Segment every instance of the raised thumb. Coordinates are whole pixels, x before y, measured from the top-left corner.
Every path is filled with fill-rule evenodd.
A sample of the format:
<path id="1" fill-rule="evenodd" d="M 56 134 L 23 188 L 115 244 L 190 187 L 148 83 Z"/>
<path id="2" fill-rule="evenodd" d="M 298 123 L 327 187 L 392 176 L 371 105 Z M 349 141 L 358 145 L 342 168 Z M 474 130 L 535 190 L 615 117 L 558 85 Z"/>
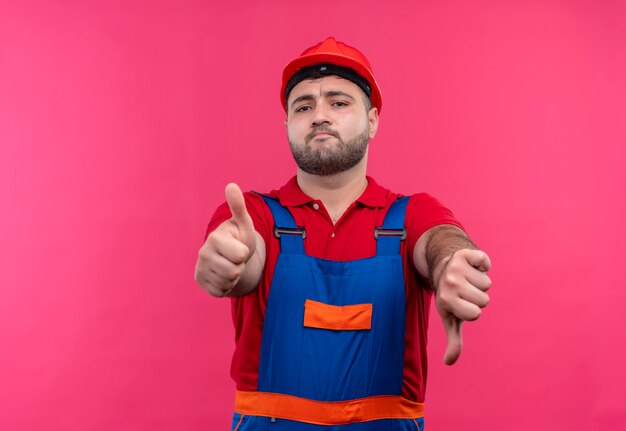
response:
<path id="1" fill-rule="evenodd" d="M 444 328 L 446 332 L 447 342 L 446 351 L 444 357 L 444 363 L 447 365 L 453 365 L 457 360 L 461 354 L 462 350 L 462 344 L 463 344 L 461 331 L 462 321 L 453 315 L 450 314 L 443 319 Z"/>
<path id="2" fill-rule="evenodd" d="M 240 231 L 249 231 L 254 230 L 253 222 L 246 208 L 244 196 L 238 185 L 234 183 L 229 183 L 225 189 L 226 200 L 230 209 L 234 221 Z"/>

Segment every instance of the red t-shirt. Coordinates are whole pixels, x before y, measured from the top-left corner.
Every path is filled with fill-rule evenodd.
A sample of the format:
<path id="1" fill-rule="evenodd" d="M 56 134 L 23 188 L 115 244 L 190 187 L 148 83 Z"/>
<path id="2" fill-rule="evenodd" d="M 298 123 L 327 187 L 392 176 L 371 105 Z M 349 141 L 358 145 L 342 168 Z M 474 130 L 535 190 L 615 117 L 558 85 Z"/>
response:
<path id="1" fill-rule="evenodd" d="M 270 195 L 279 199 L 280 204 L 289 209 L 298 226 L 304 226 L 307 234 L 304 243 L 306 254 L 313 257 L 339 261 L 345 261 L 372 257 L 376 252 L 375 227 L 381 225 L 389 207 L 400 196 L 380 186 L 369 176 L 367 188 L 334 225 L 322 202 L 303 194 L 294 176 L 288 183 L 278 190 L 271 191 Z M 402 395 L 411 401 L 424 402 L 427 367 L 427 355 L 426 350 L 428 319 L 432 293 L 428 286 L 428 281 L 418 273 L 413 264 L 413 250 L 419 237 L 430 228 L 443 224 L 450 224 L 463 228 L 450 211 L 427 193 L 411 195 L 407 208 L 405 224 L 407 228 L 407 240 L 402 242 L 401 252 L 404 257 L 404 268 L 406 292 L 406 308 L 405 354 Z M 258 193 L 244 193 L 247 208 L 256 229 L 263 238 L 266 245 L 266 256 L 265 267 L 258 288 L 247 295 L 232 299 L 232 312 L 235 329 L 236 346 L 231 366 L 231 375 L 240 391 L 256 391 L 258 387 L 258 373 L 263 325 L 266 307 L 275 265 L 280 251 L 280 243 L 273 233 L 273 217 L 268 207 Z M 207 235 L 232 216 L 228 207 L 225 203 L 218 207 L 208 226 Z"/>

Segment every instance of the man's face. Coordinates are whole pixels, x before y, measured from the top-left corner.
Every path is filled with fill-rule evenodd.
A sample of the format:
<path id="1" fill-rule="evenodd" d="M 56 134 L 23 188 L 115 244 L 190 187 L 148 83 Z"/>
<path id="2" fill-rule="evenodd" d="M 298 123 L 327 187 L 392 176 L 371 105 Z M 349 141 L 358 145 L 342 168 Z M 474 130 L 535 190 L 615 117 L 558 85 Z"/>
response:
<path id="1" fill-rule="evenodd" d="M 300 169 L 310 174 L 325 176 L 345 171 L 357 165 L 363 158 L 366 153 L 369 140 L 374 137 L 378 126 L 378 114 L 376 108 L 367 110 L 362 90 L 351 81 L 333 76 L 329 76 L 312 80 L 304 80 L 296 85 L 291 92 L 287 104 L 288 109 L 286 125 L 289 143 L 295 159 Z"/>

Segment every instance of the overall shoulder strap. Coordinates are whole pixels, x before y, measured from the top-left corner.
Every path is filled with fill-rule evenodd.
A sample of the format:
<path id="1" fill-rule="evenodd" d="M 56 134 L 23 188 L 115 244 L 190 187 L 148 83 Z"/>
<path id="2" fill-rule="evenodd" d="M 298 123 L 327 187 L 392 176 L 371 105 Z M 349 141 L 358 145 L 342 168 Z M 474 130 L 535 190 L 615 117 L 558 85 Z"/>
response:
<path id="1" fill-rule="evenodd" d="M 266 195 L 260 194 L 268 206 L 274 219 L 274 234 L 280 241 L 281 253 L 300 254 L 304 254 L 304 246 L 303 241 L 306 236 L 305 229 L 296 225 L 294 218 L 288 210 L 279 203 L 277 199 Z"/>
<path id="2" fill-rule="evenodd" d="M 375 227 L 375 236 L 377 240 L 377 256 L 386 255 L 392 255 L 399 254 L 401 241 L 406 239 L 405 217 L 407 205 L 410 197 L 406 196 L 397 200 L 390 207 L 385 217 L 382 227 Z"/>

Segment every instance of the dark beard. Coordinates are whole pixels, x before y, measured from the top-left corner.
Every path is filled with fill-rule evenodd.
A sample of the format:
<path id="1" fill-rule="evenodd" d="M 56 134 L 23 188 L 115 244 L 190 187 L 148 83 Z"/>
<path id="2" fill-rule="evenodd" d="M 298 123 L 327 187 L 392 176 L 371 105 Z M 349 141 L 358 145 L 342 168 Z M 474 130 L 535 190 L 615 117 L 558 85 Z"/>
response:
<path id="1" fill-rule="evenodd" d="M 369 130 L 367 127 L 361 134 L 350 140 L 344 142 L 338 135 L 331 130 L 323 127 L 314 130 L 306 136 L 304 147 L 299 147 L 289 142 L 294 158 L 299 168 L 305 172 L 313 175 L 328 176 L 349 170 L 358 164 L 363 158 L 366 152 L 369 140 Z M 325 131 L 332 134 L 332 136 L 339 141 L 334 149 L 313 149 L 309 142 L 318 131 Z"/>

